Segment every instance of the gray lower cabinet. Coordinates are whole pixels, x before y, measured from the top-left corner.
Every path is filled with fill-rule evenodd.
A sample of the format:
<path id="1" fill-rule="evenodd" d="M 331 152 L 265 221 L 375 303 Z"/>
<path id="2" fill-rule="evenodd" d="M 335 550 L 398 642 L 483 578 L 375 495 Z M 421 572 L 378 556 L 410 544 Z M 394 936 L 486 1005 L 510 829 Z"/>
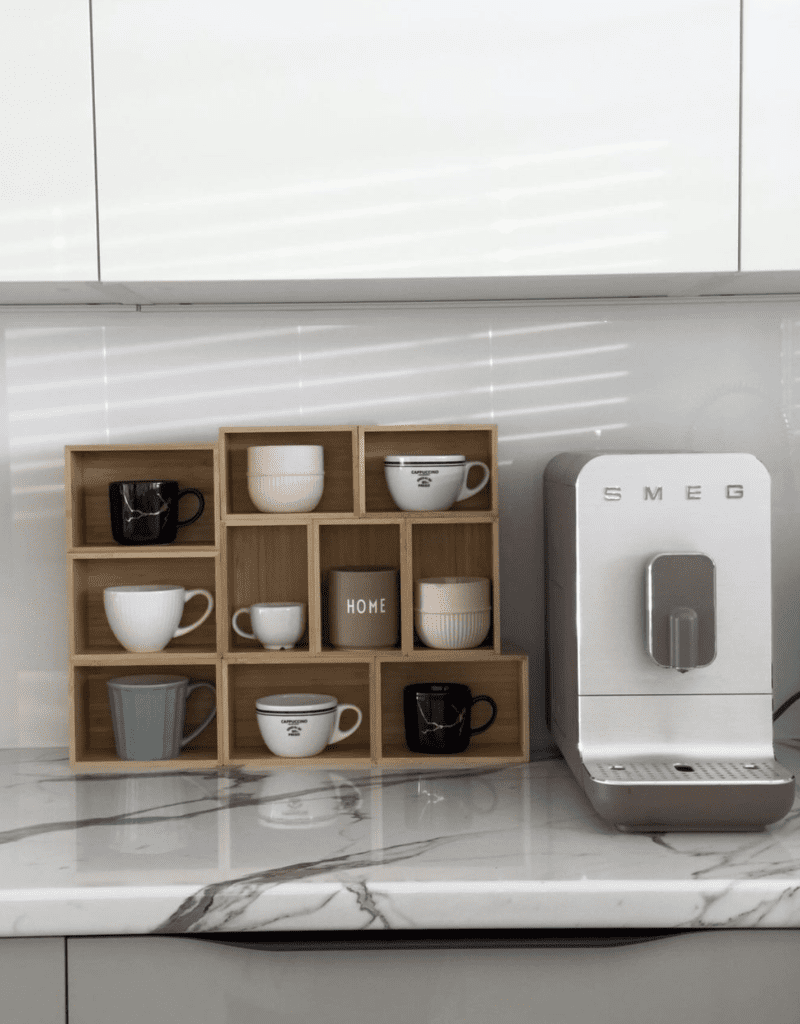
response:
<path id="1" fill-rule="evenodd" d="M 673 1024 L 677 1021 L 704 1024 L 796 1024 L 800 1016 L 800 934 L 799 930 L 694 932 L 637 944 L 600 948 L 381 948 L 289 950 L 221 945 L 183 937 L 74 938 L 68 940 L 69 1024 L 290 1024 L 374 1024 L 578 1024 Z"/>
<path id="2" fill-rule="evenodd" d="M 0 1020 L 5 1024 L 66 1024 L 66 1010 L 65 938 L 60 937 L 15 937 L 0 939 Z"/>

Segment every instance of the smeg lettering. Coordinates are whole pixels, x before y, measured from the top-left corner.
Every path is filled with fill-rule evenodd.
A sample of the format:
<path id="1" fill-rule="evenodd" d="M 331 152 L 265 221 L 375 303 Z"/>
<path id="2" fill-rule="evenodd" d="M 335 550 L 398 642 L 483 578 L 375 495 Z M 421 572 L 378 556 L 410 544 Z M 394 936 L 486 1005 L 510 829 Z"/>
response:
<path id="1" fill-rule="evenodd" d="M 663 485 L 645 485 L 641 491 L 642 501 L 661 501 L 665 498 Z M 698 501 L 703 499 L 703 490 L 702 485 L 696 484 L 685 485 L 683 492 L 684 500 Z M 724 497 L 729 500 L 739 500 L 744 498 L 745 494 L 744 486 L 740 484 L 727 484 L 724 489 Z M 616 502 L 623 500 L 623 488 L 619 486 L 606 486 L 603 490 L 603 500 Z"/>

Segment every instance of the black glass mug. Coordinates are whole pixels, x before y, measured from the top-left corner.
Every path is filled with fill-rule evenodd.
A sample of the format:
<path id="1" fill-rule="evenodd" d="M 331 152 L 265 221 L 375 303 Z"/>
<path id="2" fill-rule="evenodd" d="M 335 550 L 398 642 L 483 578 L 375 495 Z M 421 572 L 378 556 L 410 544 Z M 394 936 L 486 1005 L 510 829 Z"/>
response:
<path id="1" fill-rule="evenodd" d="M 172 543 L 176 540 L 178 528 L 187 526 L 197 521 L 203 512 L 205 502 L 202 494 L 196 487 L 180 489 L 177 481 L 160 480 L 115 481 L 109 484 L 109 497 L 112 534 L 115 541 L 123 545 L 147 545 Z M 198 508 L 190 518 L 183 520 L 178 519 L 178 505 L 181 498 L 189 493 L 197 498 Z"/>
<path id="2" fill-rule="evenodd" d="M 427 682 L 407 685 L 403 691 L 403 704 L 406 744 L 412 752 L 427 754 L 457 754 L 467 749 L 472 736 L 486 731 L 495 721 L 498 707 L 492 698 L 484 695 L 474 697 L 466 684 L 446 682 L 436 683 Z M 473 706 L 481 701 L 489 703 L 492 710 L 491 716 L 487 722 L 476 728 L 471 728 L 471 711 Z"/>

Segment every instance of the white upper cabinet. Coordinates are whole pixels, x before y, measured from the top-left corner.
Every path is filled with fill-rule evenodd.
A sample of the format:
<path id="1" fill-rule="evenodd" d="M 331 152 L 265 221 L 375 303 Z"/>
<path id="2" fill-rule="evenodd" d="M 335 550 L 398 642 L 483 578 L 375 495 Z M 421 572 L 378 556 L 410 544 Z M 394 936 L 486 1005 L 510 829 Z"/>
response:
<path id="1" fill-rule="evenodd" d="M 745 0 L 743 25 L 742 128 L 742 193 L 741 270 L 800 270 L 800 66 L 798 62 L 798 43 L 800 39 L 800 4 L 795 0 Z"/>
<path id="2" fill-rule="evenodd" d="M 6 0 L 0 4 L 0 281 L 98 281 L 91 71 L 90 13 L 88 0 Z"/>
<path id="3" fill-rule="evenodd" d="M 739 0 L 402 0 L 295 0 L 291 3 L 235 0 L 93 0 L 101 275 L 105 281 L 309 280 L 726 271 L 737 268 Z"/>

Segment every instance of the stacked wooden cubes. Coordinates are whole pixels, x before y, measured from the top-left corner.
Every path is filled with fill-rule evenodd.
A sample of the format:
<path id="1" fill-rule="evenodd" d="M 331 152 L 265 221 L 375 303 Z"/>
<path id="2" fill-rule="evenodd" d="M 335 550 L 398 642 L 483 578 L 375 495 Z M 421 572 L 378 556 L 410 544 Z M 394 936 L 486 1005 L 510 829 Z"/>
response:
<path id="1" fill-rule="evenodd" d="M 500 644 L 499 527 L 497 475 L 497 428 L 493 425 L 221 428 L 218 445 L 75 446 L 66 448 L 66 490 L 71 627 L 70 652 L 71 764 L 76 768 L 131 770 L 138 768 L 237 765 L 341 766 L 398 765 L 444 766 L 527 761 L 529 756 L 527 656 Z M 173 761 L 133 762 L 116 758 L 105 683 L 112 677 L 145 672 L 170 671 L 217 683 L 217 719 Z M 117 643 L 104 617 L 103 589 L 109 585 L 168 582 L 215 593 L 215 613 L 203 625 L 155 654 L 129 654 Z M 394 648 L 341 650 L 330 645 L 325 594 L 329 569 L 379 565 L 396 566 L 400 582 L 400 641 Z M 429 757 L 409 752 L 404 741 L 402 690 L 409 682 L 466 682 L 474 695 L 487 694 L 498 703 L 498 718 L 490 730 L 473 738 L 467 751 L 457 756 Z M 283 692 L 325 692 L 363 709 L 364 723 L 350 738 L 309 759 L 280 759 L 269 753 L 259 733 L 255 711 L 256 698 Z M 108 482 L 158 477 L 201 489 L 206 499 L 206 513 L 169 545 L 124 548 L 113 543 L 109 521 Z M 414 580 L 439 576 L 483 576 L 492 580 L 492 627 L 484 643 L 472 650 L 437 650 L 423 646 L 415 635 L 413 620 Z M 397 453 L 459 453 L 490 466 L 490 481 L 484 489 L 446 512 L 401 512 L 394 504 L 384 479 L 383 456 Z M 310 513 L 274 514 L 258 512 L 249 498 L 246 475 L 247 447 L 286 444 L 323 445 L 326 483 L 320 504 Z M 270 601 L 298 601 L 308 604 L 308 630 L 293 650 L 272 652 L 232 631 L 231 618 L 236 609 Z M 202 721 L 209 709 L 202 689 L 187 704 L 187 724 Z"/>

